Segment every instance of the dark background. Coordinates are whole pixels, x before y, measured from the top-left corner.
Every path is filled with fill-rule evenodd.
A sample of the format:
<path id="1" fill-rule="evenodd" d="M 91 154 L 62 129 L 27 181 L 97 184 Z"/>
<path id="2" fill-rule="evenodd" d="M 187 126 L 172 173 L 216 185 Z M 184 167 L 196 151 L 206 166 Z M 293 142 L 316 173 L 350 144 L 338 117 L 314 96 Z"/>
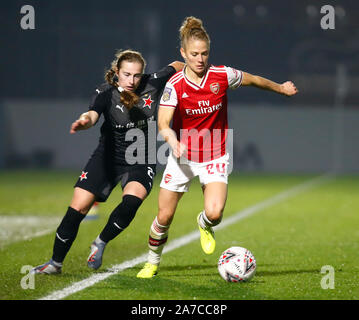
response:
<path id="1" fill-rule="evenodd" d="M 359 172 L 359 166 L 359 29 L 359 2 L 355 0 L 334 1 L 308 0 L 211 0 L 155 1 L 33 0 L 7 0 L 0 2 L 0 44 L 1 52 L 0 75 L 0 169 L 23 168 L 82 168 L 98 141 L 99 126 L 72 136 L 68 132 L 70 125 L 81 113 L 86 111 L 95 88 L 104 81 L 104 71 L 109 67 L 117 49 L 133 49 L 141 52 L 147 61 L 147 72 L 153 72 L 175 60 L 180 60 L 178 30 L 185 17 L 191 15 L 201 18 L 211 38 L 210 62 L 215 65 L 225 65 L 266 77 L 280 83 L 291 79 L 299 89 L 299 94 L 290 98 L 252 87 L 229 91 L 229 125 L 234 131 L 234 169 L 273 172 L 319 172 L 331 170 L 343 172 Z M 35 30 L 22 30 L 20 23 L 24 15 L 19 12 L 24 5 L 33 5 L 35 12 Z M 326 4 L 335 8 L 335 29 L 322 30 L 321 21 L 325 14 L 319 11 Z"/>
<path id="2" fill-rule="evenodd" d="M 350 77 L 359 77 L 359 2 L 354 0 L 338 1 L 249 0 L 193 1 L 116 1 L 108 0 L 102 1 L 86 0 L 70 1 L 46 0 L 28 1 L 10 0 L 1 2 L 1 87 L 0 98 L 88 98 L 96 85 L 102 82 L 104 70 L 111 62 L 116 49 L 131 48 L 142 52 L 148 63 L 147 71 L 150 72 L 174 60 L 180 60 L 178 34 L 178 29 L 186 16 L 193 15 L 202 19 L 212 41 L 211 62 L 216 65 L 223 64 L 264 76 L 279 82 L 289 79 L 295 81 L 298 87 L 307 92 L 289 103 L 303 103 L 328 107 L 333 104 L 335 89 L 333 82 L 338 64 L 345 64 Z M 278 104 L 288 103 L 278 96 L 250 88 L 244 92 L 231 92 L 232 101 Z M 333 5 L 336 10 L 335 30 L 321 30 L 320 23 L 322 16 L 320 9 L 323 4 Z M 27 3 L 35 8 L 35 30 L 23 30 L 20 26 L 20 8 Z M 352 86 L 346 100 L 346 106 L 358 107 L 358 90 Z"/>

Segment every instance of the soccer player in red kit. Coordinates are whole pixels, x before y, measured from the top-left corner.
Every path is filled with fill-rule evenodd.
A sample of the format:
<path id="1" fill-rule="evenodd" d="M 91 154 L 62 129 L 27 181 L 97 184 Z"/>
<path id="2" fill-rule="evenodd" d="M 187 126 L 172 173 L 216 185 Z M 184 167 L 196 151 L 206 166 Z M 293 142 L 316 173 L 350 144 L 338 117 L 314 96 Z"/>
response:
<path id="1" fill-rule="evenodd" d="M 201 244 L 203 251 L 207 254 L 212 254 L 215 249 L 215 241 L 213 227 L 221 222 L 227 196 L 227 190 L 229 155 L 226 151 L 226 139 L 228 126 L 227 115 L 227 90 L 250 85 L 263 89 L 270 90 L 288 96 L 296 94 L 297 90 L 293 83 L 289 81 L 279 84 L 267 79 L 226 66 L 213 66 L 209 64 L 210 40 L 201 20 L 194 17 L 186 17 L 180 29 L 181 48 L 180 52 L 186 63 L 184 69 L 176 73 L 167 83 L 162 95 L 158 115 L 158 123 L 159 131 L 171 148 L 171 152 L 169 156 L 160 187 L 158 213 L 150 228 L 148 261 L 136 277 L 143 278 L 150 278 L 156 275 L 163 249 L 168 237 L 168 231 L 176 210 L 177 205 L 184 192 L 188 191 L 192 179 L 198 175 L 203 190 L 204 198 L 204 210 L 197 216 L 197 220 L 201 236 Z M 172 120 L 172 129 L 169 127 Z"/>

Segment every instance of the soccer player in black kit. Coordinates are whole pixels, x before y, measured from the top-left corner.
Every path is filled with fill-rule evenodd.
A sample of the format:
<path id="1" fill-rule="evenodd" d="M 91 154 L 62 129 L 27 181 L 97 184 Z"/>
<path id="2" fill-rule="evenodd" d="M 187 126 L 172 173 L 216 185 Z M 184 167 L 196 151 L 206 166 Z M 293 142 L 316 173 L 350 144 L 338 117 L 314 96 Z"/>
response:
<path id="1" fill-rule="evenodd" d="M 99 144 L 93 153 L 75 185 L 73 198 L 64 217 L 56 231 L 52 258 L 47 262 L 32 269 L 32 273 L 39 274 L 56 274 L 61 273 L 63 261 L 76 237 L 81 222 L 92 206 L 95 201 L 102 202 L 106 201 L 114 187 L 120 182 L 123 190 L 122 201 L 112 212 L 105 227 L 91 245 L 91 252 L 88 258 L 88 266 L 96 270 L 101 266 L 103 253 L 107 243 L 113 239 L 131 223 L 138 209 L 151 190 L 154 176 L 156 172 L 156 164 L 149 160 L 149 155 L 156 151 L 156 145 L 148 145 L 148 138 L 150 124 L 156 122 L 157 105 L 164 87 L 168 79 L 183 67 L 183 63 L 176 61 L 153 74 L 143 74 L 146 64 L 145 60 L 139 52 L 128 50 L 118 52 L 110 68 L 105 75 L 106 83 L 98 87 L 90 105 L 88 112 L 84 113 L 72 124 L 70 133 L 74 133 L 80 130 L 85 130 L 95 125 L 102 113 L 104 117 Z M 136 143 L 137 149 L 128 148 L 134 143 L 127 135 L 132 130 L 137 139 Z"/>

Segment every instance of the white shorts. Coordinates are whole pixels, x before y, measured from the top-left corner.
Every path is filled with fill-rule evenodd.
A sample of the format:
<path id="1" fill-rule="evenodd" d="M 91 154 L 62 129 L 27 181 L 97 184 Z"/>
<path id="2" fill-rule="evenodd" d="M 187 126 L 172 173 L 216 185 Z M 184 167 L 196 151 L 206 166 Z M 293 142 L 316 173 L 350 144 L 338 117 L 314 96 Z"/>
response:
<path id="1" fill-rule="evenodd" d="M 181 161 L 173 156 L 172 151 L 168 158 L 167 164 L 164 172 L 160 186 L 161 187 L 168 190 L 178 192 L 188 192 L 192 179 L 197 176 L 202 186 L 212 182 L 222 182 L 228 184 L 228 177 L 229 155 L 228 153 L 225 155 L 212 161 L 200 163 L 181 158 Z"/>

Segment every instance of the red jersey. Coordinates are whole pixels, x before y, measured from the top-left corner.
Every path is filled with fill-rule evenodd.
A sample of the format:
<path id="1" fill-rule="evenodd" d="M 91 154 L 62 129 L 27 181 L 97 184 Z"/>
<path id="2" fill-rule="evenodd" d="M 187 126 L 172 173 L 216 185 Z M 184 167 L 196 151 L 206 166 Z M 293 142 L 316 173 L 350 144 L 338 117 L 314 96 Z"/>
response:
<path id="1" fill-rule="evenodd" d="M 192 161 L 199 162 L 205 162 L 213 160 L 223 156 L 226 152 L 226 141 L 228 125 L 227 114 L 227 88 L 234 89 L 241 85 L 242 77 L 242 72 L 232 68 L 224 66 L 210 66 L 199 85 L 192 82 L 185 76 L 185 69 L 178 72 L 168 81 L 163 92 L 160 103 L 160 107 L 175 108 L 172 127 L 176 134 L 178 139 L 187 146 L 187 158 Z"/>

